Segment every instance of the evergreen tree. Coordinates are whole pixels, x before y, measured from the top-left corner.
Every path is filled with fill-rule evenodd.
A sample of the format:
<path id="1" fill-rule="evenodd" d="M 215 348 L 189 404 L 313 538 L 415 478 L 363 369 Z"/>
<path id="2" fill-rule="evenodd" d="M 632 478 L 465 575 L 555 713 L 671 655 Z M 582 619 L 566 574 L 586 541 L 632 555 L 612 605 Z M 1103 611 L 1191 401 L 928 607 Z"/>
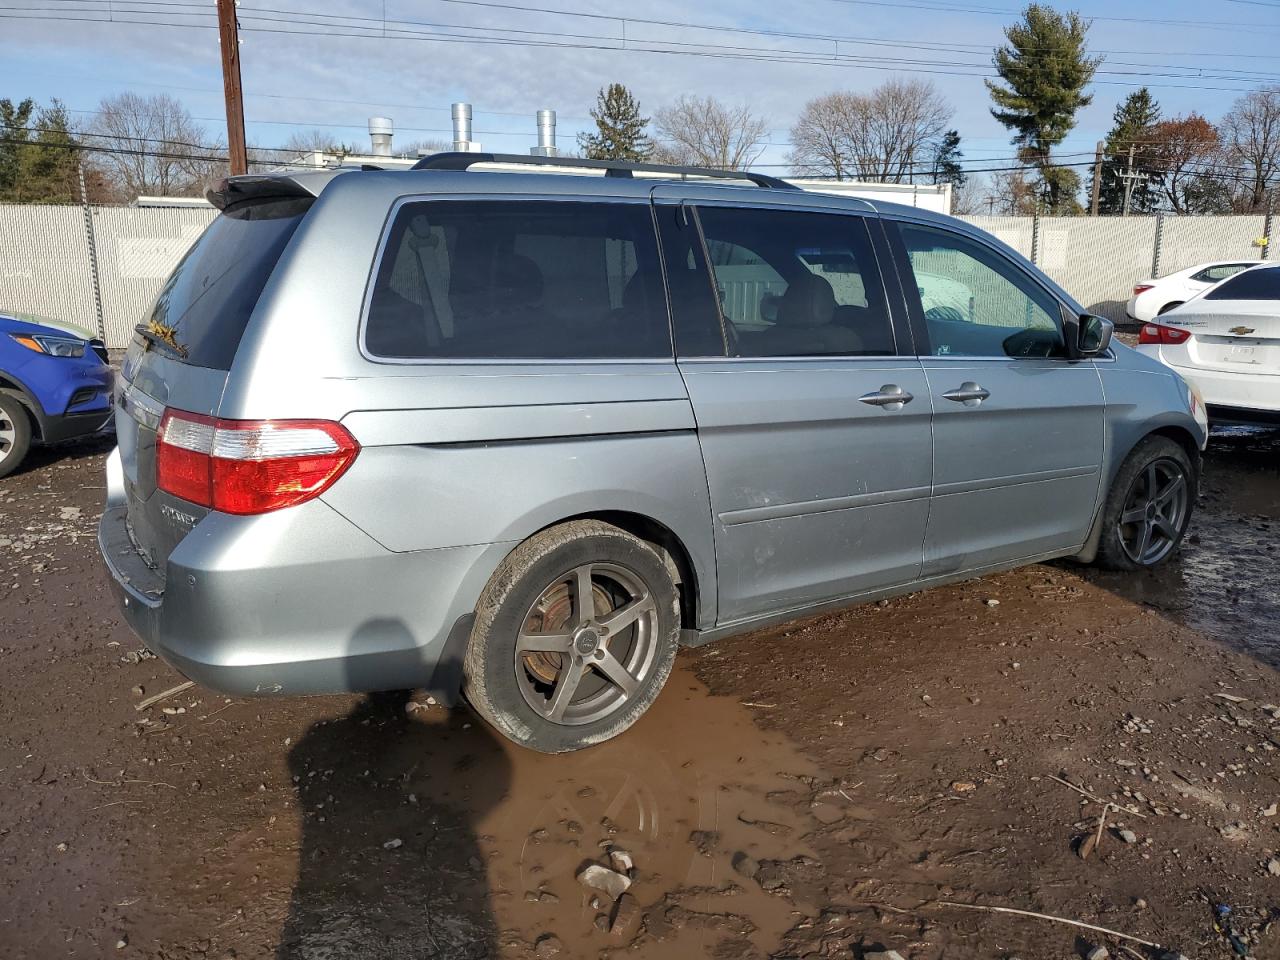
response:
<path id="1" fill-rule="evenodd" d="M 35 102 L 29 98 L 17 103 L 7 99 L 0 99 L 0 200 L 11 199 L 19 181 L 22 155 L 30 139 L 31 120 L 35 110 Z"/>
<path id="2" fill-rule="evenodd" d="M 931 179 L 933 184 L 951 183 L 957 187 L 963 186 L 968 178 L 960 165 L 964 155 L 960 147 L 961 139 L 958 131 L 953 129 L 946 132 L 934 147 Z"/>
<path id="3" fill-rule="evenodd" d="M 1039 171 L 1042 192 L 1049 211 L 1057 213 L 1079 211 L 1076 195 L 1081 178 L 1071 169 L 1053 166 L 1052 149 L 1063 141 L 1074 125 L 1077 111 L 1091 102 L 1092 97 L 1083 93 L 1102 59 L 1088 56 L 1085 41 L 1088 26 L 1078 13 L 1060 14 L 1051 8 L 1033 2 L 1025 9 L 1022 20 L 1004 30 L 1007 43 L 994 51 L 993 63 L 1004 85 L 985 80 L 994 103 L 991 114 L 1011 131 L 1021 160 Z"/>
<path id="4" fill-rule="evenodd" d="M 591 159 L 618 160 L 637 162 L 647 159 L 654 146 L 645 131 L 650 119 L 641 116 L 638 101 L 623 84 L 613 83 L 599 91 L 596 106 L 589 112 L 597 127 L 596 133 L 579 133 L 578 142 L 584 156 Z"/>
<path id="5" fill-rule="evenodd" d="M 1160 107 L 1148 89 L 1144 87 L 1127 96 L 1117 107 L 1113 115 L 1113 125 L 1105 140 L 1099 200 L 1099 213 L 1117 215 L 1123 212 L 1126 180 L 1119 175 L 1128 170 L 1130 151 L 1133 147 L 1133 172 L 1149 171 L 1152 148 L 1149 131 L 1161 118 Z M 1131 193 L 1129 210 L 1136 213 L 1148 213 L 1155 208 L 1158 198 L 1151 181 L 1135 181 Z"/>
<path id="6" fill-rule="evenodd" d="M 78 146 L 69 129 L 69 118 L 66 108 L 55 98 L 49 107 L 38 108 L 30 98 L 17 103 L 0 99 L 0 202 L 65 202 L 77 199 Z"/>

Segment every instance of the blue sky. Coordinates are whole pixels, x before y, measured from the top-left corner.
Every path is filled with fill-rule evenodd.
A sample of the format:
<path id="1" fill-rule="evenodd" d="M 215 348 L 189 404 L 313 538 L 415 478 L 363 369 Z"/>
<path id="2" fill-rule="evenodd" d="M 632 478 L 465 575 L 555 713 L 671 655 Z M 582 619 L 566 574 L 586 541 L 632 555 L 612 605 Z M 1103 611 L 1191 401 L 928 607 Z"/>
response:
<path id="1" fill-rule="evenodd" d="M 834 90 L 866 90 L 893 74 L 931 79 L 952 104 L 968 163 L 1011 156 L 1007 132 L 992 119 L 981 77 L 1004 25 L 1017 18 L 1016 4 L 999 0 L 947 3 L 937 0 L 794 0 L 790 3 L 581 0 L 506 0 L 488 5 L 446 0 L 242 0 L 242 57 L 249 139 L 260 147 L 280 144 L 292 131 L 321 126 L 346 142 L 367 145 L 366 119 L 376 113 L 394 118 L 398 141 L 448 137 L 449 103 L 462 98 L 474 103 L 476 136 L 487 149 L 525 152 L 534 141 L 534 112 L 543 106 L 557 109 L 562 145 L 584 126 L 597 89 L 611 80 L 626 83 L 648 112 L 687 91 L 749 105 L 774 128 L 761 165 L 780 165 L 785 159 L 787 130 L 805 99 Z M 221 83 L 216 30 L 47 18 L 94 17 L 210 24 L 213 0 L 161 4 L 156 0 L 0 0 L 0 97 L 60 98 L 86 123 L 101 97 L 122 91 L 167 92 L 182 100 L 214 138 L 223 136 Z M 1280 83 L 1280 3 L 1275 0 L 1082 0 L 1075 8 L 1092 20 L 1091 48 L 1108 53 L 1093 99 L 1059 154 L 1089 153 L 1107 129 L 1116 102 L 1145 82 L 1169 116 L 1195 110 L 1216 121 L 1240 92 L 1260 83 Z M 420 34 L 593 44 L 606 50 L 395 38 L 395 22 L 408 20 Z M 747 48 L 753 59 L 665 54 L 618 48 L 625 34 L 628 47 L 697 50 L 696 43 Z M 761 50 L 802 52 L 806 63 L 780 63 L 758 58 Z M 691 24 L 804 34 L 800 37 L 695 29 Z M 589 18 L 531 11 L 530 7 L 597 14 Z M 831 57 L 876 57 L 875 69 Z M 383 15 L 392 21 L 392 35 L 380 36 Z M 321 31 L 330 35 L 288 35 L 289 30 Z M 638 20 L 666 20 L 683 26 L 659 26 Z"/>

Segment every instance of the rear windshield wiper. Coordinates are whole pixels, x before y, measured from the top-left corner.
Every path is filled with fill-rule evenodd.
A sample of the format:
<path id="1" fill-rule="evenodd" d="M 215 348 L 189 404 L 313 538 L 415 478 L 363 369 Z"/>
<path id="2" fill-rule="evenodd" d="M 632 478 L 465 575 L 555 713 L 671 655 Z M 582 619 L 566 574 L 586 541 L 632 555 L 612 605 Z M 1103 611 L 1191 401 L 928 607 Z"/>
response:
<path id="1" fill-rule="evenodd" d="M 154 347 L 162 347 L 166 351 L 175 356 L 181 357 L 185 355 L 185 351 L 170 340 L 162 336 L 146 324 L 140 324 L 134 327 L 134 332 L 142 337 Z"/>

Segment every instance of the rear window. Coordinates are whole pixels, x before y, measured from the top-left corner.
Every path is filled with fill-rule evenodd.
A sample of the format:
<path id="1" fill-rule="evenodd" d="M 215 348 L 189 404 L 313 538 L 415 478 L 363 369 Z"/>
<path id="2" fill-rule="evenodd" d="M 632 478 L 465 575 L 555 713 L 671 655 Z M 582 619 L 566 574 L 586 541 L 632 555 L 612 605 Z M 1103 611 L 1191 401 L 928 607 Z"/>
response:
<path id="1" fill-rule="evenodd" d="M 148 318 L 139 328 L 155 348 L 195 366 L 229 370 L 252 312 L 285 247 L 314 199 L 294 198 L 246 204 L 224 211 L 205 231 L 174 270 L 159 295 Z"/>
<path id="2" fill-rule="evenodd" d="M 1237 274 L 1205 294 L 1206 300 L 1280 300 L 1280 268 L 1255 268 Z"/>
<path id="3" fill-rule="evenodd" d="M 394 218 L 371 292 L 365 330 L 365 348 L 372 356 L 389 359 L 570 359 L 670 357 L 672 351 L 652 219 L 646 204 L 539 201 L 475 201 L 432 200 L 404 204 Z"/>

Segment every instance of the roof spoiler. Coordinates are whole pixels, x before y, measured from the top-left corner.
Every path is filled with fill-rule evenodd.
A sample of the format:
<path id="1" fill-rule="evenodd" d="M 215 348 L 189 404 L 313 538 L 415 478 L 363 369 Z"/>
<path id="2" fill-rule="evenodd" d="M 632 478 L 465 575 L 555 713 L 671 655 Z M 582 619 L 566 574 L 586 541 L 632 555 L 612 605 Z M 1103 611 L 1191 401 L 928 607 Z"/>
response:
<path id="1" fill-rule="evenodd" d="M 491 163 L 562 168 L 580 168 L 605 171 L 605 176 L 629 178 L 636 172 L 664 174 L 681 178 L 706 178 L 748 181 L 760 187 L 775 189 L 795 190 L 799 188 L 778 178 L 748 171 L 728 170 L 704 167 L 587 159 L 571 157 L 547 157 L 534 155 L 460 152 L 443 152 L 424 157 L 413 166 L 412 170 L 440 170 L 463 171 L 476 164 Z"/>
<path id="2" fill-rule="evenodd" d="M 265 175 L 252 174 L 222 178 L 212 183 L 205 191 L 205 197 L 216 209 L 223 210 L 235 204 L 250 200 L 278 199 L 316 197 L 317 193 L 295 177 L 284 175 Z"/>

